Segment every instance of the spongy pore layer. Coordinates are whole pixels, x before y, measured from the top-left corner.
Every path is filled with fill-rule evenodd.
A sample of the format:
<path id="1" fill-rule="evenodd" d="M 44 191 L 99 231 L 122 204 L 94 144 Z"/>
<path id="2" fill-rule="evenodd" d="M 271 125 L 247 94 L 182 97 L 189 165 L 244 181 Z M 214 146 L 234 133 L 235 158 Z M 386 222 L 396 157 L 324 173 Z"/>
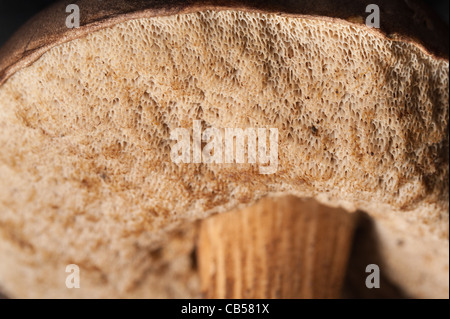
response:
<path id="1" fill-rule="evenodd" d="M 17 72 L 0 89 L 0 233 L 3 239 L 0 248 L 2 260 L 19 246 L 24 256 L 34 254 L 31 264 L 51 259 L 55 266 L 76 263 L 98 275 L 92 286 L 106 286 L 105 290 L 92 290 L 92 296 L 192 296 L 197 289 L 194 275 L 184 276 L 190 269 L 190 241 L 186 239 L 158 254 L 150 254 L 161 241 L 161 232 L 184 222 L 252 203 L 262 196 L 273 194 L 292 194 L 365 210 L 373 216 L 397 215 L 405 221 L 403 230 L 414 236 L 427 236 L 441 241 L 448 251 L 448 109 L 449 61 L 434 58 L 413 44 L 389 39 L 364 27 L 322 20 L 233 11 L 206 11 L 165 17 L 131 20 L 52 48 L 30 66 Z M 260 175 L 257 166 L 249 164 L 176 164 L 171 161 L 171 131 L 181 127 L 192 130 L 194 120 L 201 120 L 203 128 L 277 128 L 279 132 L 278 171 L 271 175 Z M 171 274 L 173 282 L 183 277 L 182 285 L 147 290 L 140 286 L 156 285 L 155 260 L 177 255 L 180 261 L 157 269 Z M 4 289 L 34 295 L 31 285 L 24 277 L 25 270 L 0 265 L 0 279 L 3 285 L 9 275 L 18 279 Z M 48 285 L 47 295 L 58 295 L 65 281 L 56 279 Z"/>

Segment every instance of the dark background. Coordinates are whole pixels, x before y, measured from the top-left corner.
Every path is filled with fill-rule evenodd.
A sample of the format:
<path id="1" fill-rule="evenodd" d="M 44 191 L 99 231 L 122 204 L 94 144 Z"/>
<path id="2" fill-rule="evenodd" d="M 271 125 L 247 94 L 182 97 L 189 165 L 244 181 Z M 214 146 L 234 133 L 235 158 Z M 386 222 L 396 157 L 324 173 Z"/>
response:
<path id="1" fill-rule="evenodd" d="M 7 39 L 23 24 L 31 17 L 38 12 L 49 5 L 58 1 L 56 0 L 0 0 L 0 46 L 2 46 Z M 449 0 L 427 0 L 429 1 L 424 1 L 434 8 L 448 24 L 449 18 Z M 375 4 L 376 0 L 373 0 Z"/>

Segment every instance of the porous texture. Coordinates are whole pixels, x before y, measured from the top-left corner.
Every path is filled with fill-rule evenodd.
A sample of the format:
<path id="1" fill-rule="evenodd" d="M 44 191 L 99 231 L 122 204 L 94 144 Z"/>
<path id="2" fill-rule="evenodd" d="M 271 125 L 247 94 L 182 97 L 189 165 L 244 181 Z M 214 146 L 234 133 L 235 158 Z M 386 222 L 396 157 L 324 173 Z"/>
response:
<path id="1" fill-rule="evenodd" d="M 449 69 L 448 60 L 435 58 L 411 43 L 387 39 L 364 27 L 312 18 L 299 18 L 260 13 L 209 10 L 202 12 L 127 21 L 55 47 L 30 66 L 18 71 L 0 87 L 0 212 L 0 283 L 11 296 L 27 297 L 82 296 L 139 297 L 196 296 L 196 279 L 188 259 L 193 247 L 194 230 L 187 231 L 187 239 L 168 246 L 180 251 L 169 256 L 173 263 L 164 262 L 164 282 L 177 287 L 172 290 L 157 282 L 154 268 L 161 264 L 150 252 L 160 246 L 164 231 L 211 214 L 250 204 L 264 195 L 292 194 L 302 197 L 314 197 L 332 206 L 341 205 L 351 210 L 358 208 L 383 221 L 401 237 L 412 241 L 427 237 L 428 246 L 440 251 L 423 271 L 436 278 L 448 274 L 448 107 Z M 260 175 L 258 166 L 247 164 L 172 164 L 170 132 L 180 126 L 192 130 L 192 120 L 201 120 L 203 127 L 279 128 L 279 165 L 276 175 Z M 92 279 L 85 289 L 65 289 L 65 264 L 77 263 Z M 405 281 L 406 289 L 417 290 L 424 296 L 433 292 L 430 288 Z M 441 290 L 448 295 L 448 281 Z M 49 281 L 50 273 L 59 275 Z"/>
<path id="2" fill-rule="evenodd" d="M 195 12 L 205 10 L 237 10 L 250 12 L 274 13 L 281 15 L 315 17 L 332 21 L 346 20 L 363 27 L 367 14 L 366 7 L 374 2 L 370 0 L 218 0 L 77 0 L 76 4 L 81 8 L 80 28 L 74 29 L 68 29 L 66 25 L 67 12 L 66 8 L 69 4 L 73 4 L 73 0 L 61 0 L 29 20 L 0 50 L 0 85 L 8 78 L 18 70 L 32 63 L 50 48 L 60 44 L 83 36 L 94 31 L 132 19 L 153 17 Z M 441 19 L 420 0 L 378 0 L 382 22 L 378 33 L 391 39 L 396 39 L 413 43 L 425 51 L 430 53 L 437 57 L 448 59 L 449 54 L 448 27 Z"/>

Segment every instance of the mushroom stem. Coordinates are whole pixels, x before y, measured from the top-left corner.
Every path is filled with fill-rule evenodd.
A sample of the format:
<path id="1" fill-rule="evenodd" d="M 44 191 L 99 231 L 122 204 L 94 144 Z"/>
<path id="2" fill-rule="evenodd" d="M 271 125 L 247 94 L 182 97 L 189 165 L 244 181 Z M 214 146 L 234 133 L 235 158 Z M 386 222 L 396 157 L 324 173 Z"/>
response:
<path id="1" fill-rule="evenodd" d="M 243 210 L 213 216 L 203 221 L 200 227 L 198 250 L 198 261 L 202 291 L 206 298 L 339 298 L 345 274 L 357 216 L 339 208 L 331 208 L 320 204 L 314 200 L 304 200 L 292 197 L 274 199 L 264 199 L 255 205 Z"/>

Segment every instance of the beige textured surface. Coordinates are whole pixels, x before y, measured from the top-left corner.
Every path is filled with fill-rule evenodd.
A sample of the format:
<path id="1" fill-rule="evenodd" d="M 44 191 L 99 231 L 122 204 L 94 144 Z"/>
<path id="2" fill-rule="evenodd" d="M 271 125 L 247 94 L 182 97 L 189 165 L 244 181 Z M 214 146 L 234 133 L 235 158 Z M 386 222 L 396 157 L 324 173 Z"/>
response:
<path id="1" fill-rule="evenodd" d="M 400 229 L 398 235 L 413 240 L 424 238 L 441 253 L 432 257 L 429 267 L 420 271 L 443 275 L 442 268 L 448 267 L 448 61 L 434 59 L 412 44 L 388 40 L 361 27 L 324 21 L 228 11 L 208 12 L 128 21 L 51 49 L 32 65 L 17 72 L 0 89 L 0 211 L 0 284 L 13 296 L 71 296 L 61 280 L 47 281 L 48 273 L 64 272 L 62 265 L 71 262 L 83 265 L 94 278 L 97 268 L 112 281 L 98 281 L 80 292 L 84 296 L 172 296 L 163 289 L 142 289 L 135 281 L 148 288 L 154 277 L 145 275 L 153 265 L 152 258 L 144 257 L 160 239 L 160 230 L 191 220 L 251 203 L 265 194 L 291 194 L 317 197 L 324 202 L 363 209 L 373 216 L 387 220 L 395 214 L 401 222 L 386 223 Z M 176 165 L 170 162 L 170 131 L 179 127 L 191 128 L 193 119 L 202 119 L 205 127 L 277 127 L 280 131 L 278 174 L 268 176 L 259 175 L 257 168 L 247 165 Z M 424 295 L 434 290 L 405 279 L 405 285 L 412 285 Z M 175 296 L 189 296 L 194 290 L 179 284 Z"/>
<path id="2" fill-rule="evenodd" d="M 383 263 L 380 267 L 399 288 L 400 286 L 408 296 L 416 298 L 444 298 L 448 299 L 449 293 L 449 249 L 448 244 L 445 240 L 441 243 L 428 239 L 426 233 L 419 237 L 403 235 L 406 231 L 398 227 L 405 222 L 394 216 L 389 222 L 383 220 L 376 222 L 376 229 L 378 236 L 378 241 L 379 249 Z"/>
<path id="3" fill-rule="evenodd" d="M 0 85 L 18 70 L 30 65 L 51 48 L 58 45 L 84 36 L 90 33 L 131 19 L 148 18 L 209 10 L 237 10 L 249 12 L 272 13 L 297 17 L 313 17 L 337 23 L 347 20 L 358 27 L 363 27 L 367 16 L 366 7 L 373 2 L 369 0 L 245 0 L 113 0 L 104 1 L 77 0 L 76 4 L 82 9 L 80 28 L 74 29 L 68 29 L 65 24 L 67 16 L 66 9 L 67 5 L 72 4 L 73 0 L 60 0 L 28 21 L 0 50 Z M 395 39 L 415 44 L 423 50 L 435 56 L 448 60 L 449 52 L 449 33 L 448 26 L 431 10 L 420 0 L 378 0 L 377 4 L 381 8 L 382 18 L 380 29 L 371 30 L 381 36 L 390 39 Z"/>

